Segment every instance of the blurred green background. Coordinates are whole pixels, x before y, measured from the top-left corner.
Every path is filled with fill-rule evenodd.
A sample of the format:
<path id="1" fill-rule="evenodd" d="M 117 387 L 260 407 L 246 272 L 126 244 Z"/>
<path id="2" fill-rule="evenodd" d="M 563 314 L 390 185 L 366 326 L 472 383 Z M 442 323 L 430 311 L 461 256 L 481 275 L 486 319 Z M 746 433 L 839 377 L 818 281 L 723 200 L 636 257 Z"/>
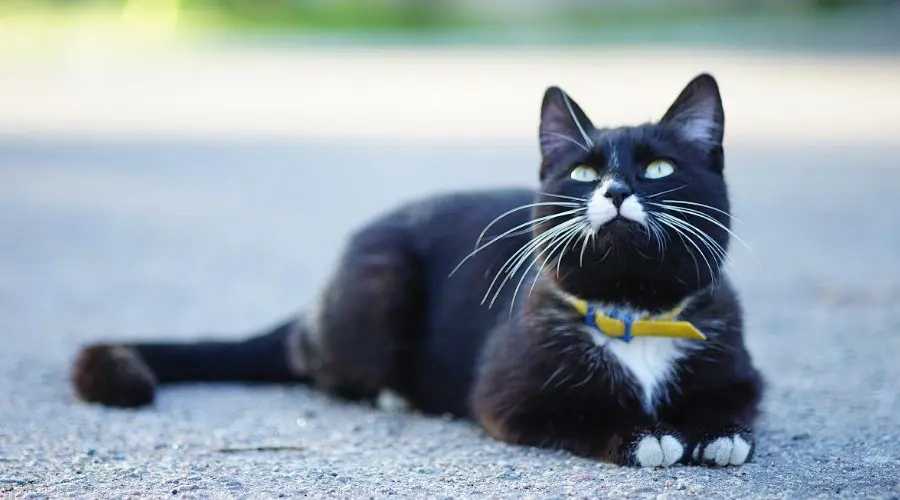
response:
<path id="1" fill-rule="evenodd" d="M 838 51 L 895 51 L 900 45 L 898 1 L 888 0 L 410 0 L 0 0 L 0 48 L 24 50 L 64 44 L 70 31 L 87 29 L 97 32 L 122 32 L 129 37 L 159 41 L 235 39 L 266 42 L 465 44 L 686 44 Z"/>

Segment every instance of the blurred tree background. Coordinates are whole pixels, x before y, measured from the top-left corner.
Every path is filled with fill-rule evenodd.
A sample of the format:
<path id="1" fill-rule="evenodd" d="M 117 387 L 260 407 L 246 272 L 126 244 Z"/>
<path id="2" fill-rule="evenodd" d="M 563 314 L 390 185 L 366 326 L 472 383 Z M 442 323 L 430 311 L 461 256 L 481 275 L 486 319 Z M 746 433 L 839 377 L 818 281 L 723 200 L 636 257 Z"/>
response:
<path id="1" fill-rule="evenodd" d="M 76 27 L 82 30 L 141 32 L 192 37 L 241 37 L 275 41 L 310 40 L 435 43 L 558 43 L 569 44 L 628 43 L 735 44 L 760 47 L 780 45 L 804 48 L 896 50 L 900 36 L 900 3 L 896 0 L 0 0 L 0 49 L 42 40 L 66 43 L 66 32 Z"/>

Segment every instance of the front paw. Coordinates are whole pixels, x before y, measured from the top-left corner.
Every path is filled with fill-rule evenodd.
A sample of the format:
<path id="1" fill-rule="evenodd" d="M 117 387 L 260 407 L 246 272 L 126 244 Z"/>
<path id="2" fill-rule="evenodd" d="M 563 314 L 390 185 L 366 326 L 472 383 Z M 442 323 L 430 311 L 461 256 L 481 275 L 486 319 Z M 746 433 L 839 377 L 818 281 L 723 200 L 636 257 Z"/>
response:
<path id="1" fill-rule="evenodd" d="M 748 432 L 738 432 L 717 436 L 702 440 L 693 450 L 692 459 L 693 463 L 715 466 L 741 465 L 750 460 L 754 446 L 753 436 Z"/>
<path id="2" fill-rule="evenodd" d="M 649 434 L 635 441 L 630 457 L 633 464 L 642 467 L 668 467 L 680 461 L 684 455 L 685 447 L 683 443 L 675 436 L 668 434 L 655 435 Z"/>

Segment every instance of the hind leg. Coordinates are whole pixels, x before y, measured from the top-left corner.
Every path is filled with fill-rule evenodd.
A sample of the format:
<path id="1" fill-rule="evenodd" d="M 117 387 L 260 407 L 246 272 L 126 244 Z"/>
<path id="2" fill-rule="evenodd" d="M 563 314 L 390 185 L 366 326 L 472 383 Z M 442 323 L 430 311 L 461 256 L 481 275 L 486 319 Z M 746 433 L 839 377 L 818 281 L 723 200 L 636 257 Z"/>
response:
<path id="1" fill-rule="evenodd" d="M 424 319 L 424 295 L 417 263 L 412 253 L 406 250 L 404 234 L 392 228 L 373 226 L 355 236 L 340 262 L 335 274 L 319 297 L 315 306 L 304 315 L 301 325 L 288 340 L 291 364 L 296 375 L 311 378 L 316 386 L 326 391 L 351 399 L 367 399 L 376 397 L 380 390 L 391 384 L 391 380 L 403 376 L 400 372 L 401 357 L 416 331 L 420 330 Z"/>

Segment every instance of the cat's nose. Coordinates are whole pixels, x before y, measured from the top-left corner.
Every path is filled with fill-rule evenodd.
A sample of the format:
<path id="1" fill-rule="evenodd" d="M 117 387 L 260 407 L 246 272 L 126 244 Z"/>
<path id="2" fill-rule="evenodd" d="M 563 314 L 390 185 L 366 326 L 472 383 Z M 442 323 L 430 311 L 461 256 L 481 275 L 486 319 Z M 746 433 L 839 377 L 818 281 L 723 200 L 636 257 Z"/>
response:
<path id="1" fill-rule="evenodd" d="M 614 206 L 619 209 L 626 198 L 633 194 L 633 190 L 627 185 L 620 182 L 611 184 L 603 195 L 612 201 Z"/>

